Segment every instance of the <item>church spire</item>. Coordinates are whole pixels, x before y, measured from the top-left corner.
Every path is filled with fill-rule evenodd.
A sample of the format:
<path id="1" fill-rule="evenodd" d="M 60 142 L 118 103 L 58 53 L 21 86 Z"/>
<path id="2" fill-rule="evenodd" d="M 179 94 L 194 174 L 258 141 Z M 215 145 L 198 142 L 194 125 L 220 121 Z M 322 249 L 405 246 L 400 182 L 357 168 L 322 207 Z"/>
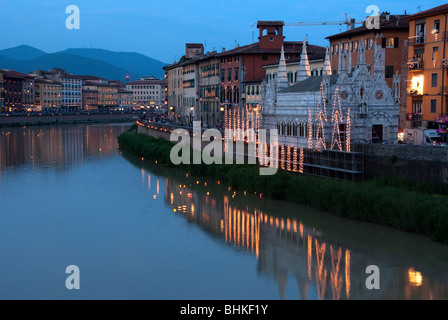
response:
<path id="1" fill-rule="evenodd" d="M 281 54 L 278 68 L 277 81 L 277 86 L 279 89 L 283 89 L 289 87 L 289 85 L 287 73 L 286 63 L 284 51 L 284 47 L 282 46 L 281 50 Z"/>
<path id="2" fill-rule="evenodd" d="M 306 39 L 303 40 L 301 59 L 297 75 L 297 82 L 299 82 L 308 79 L 311 75 L 311 73 L 308 59 L 307 50 Z"/>

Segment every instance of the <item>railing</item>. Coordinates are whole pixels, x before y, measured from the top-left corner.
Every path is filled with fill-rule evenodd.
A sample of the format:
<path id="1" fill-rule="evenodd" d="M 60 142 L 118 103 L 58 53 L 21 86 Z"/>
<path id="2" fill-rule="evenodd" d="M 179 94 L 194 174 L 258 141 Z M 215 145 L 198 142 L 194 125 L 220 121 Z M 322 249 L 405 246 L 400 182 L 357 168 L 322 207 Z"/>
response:
<path id="1" fill-rule="evenodd" d="M 408 88 L 407 93 L 408 91 L 408 95 L 414 96 L 418 96 L 423 95 L 421 94 L 423 93 L 418 90 L 412 88 Z"/>
<path id="2" fill-rule="evenodd" d="M 418 61 L 409 60 L 407 64 L 410 71 L 419 71 L 423 70 L 424 66 L 424 62 L 422 60 Z"/>
<path id="3" fill-rule="evenodd" d="M 411 46 L 424 44 L 425 42 L 425 36 L 417 36 L 413 37 L 410 37 L 409 40 L 409 45 Z"/>

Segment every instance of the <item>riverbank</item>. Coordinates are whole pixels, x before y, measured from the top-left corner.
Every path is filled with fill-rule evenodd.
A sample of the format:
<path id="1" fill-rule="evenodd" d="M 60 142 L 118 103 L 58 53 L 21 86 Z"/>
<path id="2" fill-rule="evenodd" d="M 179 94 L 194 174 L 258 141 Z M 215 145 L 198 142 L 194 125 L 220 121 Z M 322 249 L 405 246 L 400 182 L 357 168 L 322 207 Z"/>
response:
<path id="1" fill-rule="evenodd" d="M 259 167 L 251 165 L 202 165 L 185 165 L 175 166 L 184 169 L 191 175 L 201 177 L 208 177 L 218 180 L 234 189 L 250 192 L 257 192 L 262 197 L 289 201 L 297 204 L 306 205 L 325 210 L 341 216 L 388 226 L 404 231 L 420 234 L 431 237 L 435 241 L 448 244 L 448 212 L 447 208 L 448 192 L 443 186 L 409 182 L 403 179 L 383 177 L 360 183 L 344 182 L 308 176 L 297 175 L 282 171 L 273 176 L 259 176 Z M 156 139 L 148 136 L 135 133 L 122 133 L 118 139 L 120 148 L 145 159 L 157 161 L 158 164 L 174 167 L 170 160 L 170 154 L 173 144 L 163 139 Z"/>
<path id="2" fill-rule="evenodd" d="M 123 113 L 103 113 L 81 114 L 55 114 L 51 115 L 37 114 L 33 114 L 14 116 L 0 116 L 0 127 L 29 126 L 49 125 L 68 124 L 108 123 L 115 122 L 135 122 L 138 118 L 138 113 Z"/>

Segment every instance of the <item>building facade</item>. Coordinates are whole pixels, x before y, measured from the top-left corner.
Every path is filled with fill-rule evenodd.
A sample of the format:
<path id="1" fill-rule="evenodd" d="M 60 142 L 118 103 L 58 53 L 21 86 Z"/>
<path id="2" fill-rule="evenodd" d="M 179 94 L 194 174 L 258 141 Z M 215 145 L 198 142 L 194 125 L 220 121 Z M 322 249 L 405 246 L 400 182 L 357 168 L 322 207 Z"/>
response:
<path id="1" fill-rule="evenodd" d="M 153 77 L 146 77 L 126 84 L 126 91 L 132 92 L 133 102 L 133 107 L 137 109 L 141 108 L 158 107 L 163 107 L 165 100 L 165 80 L 157 79 Z"/>
<path id="2" fill-rule="evenodd" d="M 448 4 L 440 6 L 408 16 L 409 26 L 408 77 L 409 82 L 407 94 L 407 129 L 414 129 L 422 130 L 431 129 L 435 129 L 439 126 L 435 120 L 448 114 L 448 79 L 447 75 L 448 63 L 448 58 L 447 49 L 448 33 L 447 24 Z M 410 135 L 415 134 L 412 130 L 408 130 Z"/>
<path id="3" fill-rule="evenodd" d="M 120 110 L 125 111 L 132 110 L 133 108 L 133 92 L 131 91 L 129 91 L 123 88 L 119 88 L 118 91 L 118 102 L 119 108 Z"/>
<path id="4" fill-rule="evenodd" d="M 400 76 L 401 86 L 400 98 L 400 131 L 403 132 L 406 122 L 406 95 L 407 73 L 407 67 L 409 22 L 406 19 L 407 15 L 394 15 L 387 12 L 382 12 L 379 18 L 380 29 L 369 29 L 365 25 L 337 34 L 327 37 L 330 42 L 331 62 L 332 74 L 338 74 L 343 68 L 353 72 L 358 60 L 360 44 L 362 40 L 366 49 L 365 56 L 365 60 L 369 70 L 373 75 L 374 53 L 375 46 L 381 46 L 385 51 L 385 81 L 392 90 L 394 74 Z"/>
<path id="5" fill-rule="evenodd" d="M 199 113 L 197 117 L 195 114 L 195 119 L 201 121 L 205 126 L 213 127 L 215 126 L 222 127 L 223 123 L 223 113 L 221 109 L 220 102 L 220 60 L 216 56 L 216 52 L 212 53 L 209 53 L 202 58 L 199 62 Z"/>
<path id="6" fill-rule="evenodd" d="M 44 112 L 59 112 L 61 108 L 62 104 L 62 86 L 59 82 L 47 79 L 38 78 L 34 80 L 34 102 L 35 108 Z"/>
<path id="7" fill-rule="evenodd" d="M 262 127 L 268 129 L 277 129 L 279 133 L 279 144 L 287 147 L 317 150 L 336 150 L 350 152 L 352 143 L 387 143 L 394 144 L 398 143 L 398 127 L 399 105 L 396 99 L 399 92 L 397 77 L 395 77 L 396 90 L 392 93 L 385 80 L 385 50 L 378 45 L 374 46 L 373 76 L 365 59 L 366 47 L 362 40 L 359 47 L 358 61 L 353 72 L 346 67 L 341 69 L 338 75 L 332 75 L 329 56 L 322 77 L 309 77 L 290 86 L 287 78 L 286 65 L 282 59 L 279 65 L 277 80 L 265 84 L 262 107 L 263 123 Z"/>
<path id="8" fill-rule="evenodd" d="M 28 75 L 18 72 L 10 70 L 0 70 L 0 72 L 2 75 L 4 101 L 3 112 L 9 113 L 14 112 L 20 112 L 24 111 L 24 98 L 29 103 L 33 97 L 29 95 L 32 93 L 32 85 L 28 84 L 33 82 Z M 24 83 L 26 79 L 29 82 L 25 84 L 25 88 L 29 89 L 25 95 L 24 90 Z"/>

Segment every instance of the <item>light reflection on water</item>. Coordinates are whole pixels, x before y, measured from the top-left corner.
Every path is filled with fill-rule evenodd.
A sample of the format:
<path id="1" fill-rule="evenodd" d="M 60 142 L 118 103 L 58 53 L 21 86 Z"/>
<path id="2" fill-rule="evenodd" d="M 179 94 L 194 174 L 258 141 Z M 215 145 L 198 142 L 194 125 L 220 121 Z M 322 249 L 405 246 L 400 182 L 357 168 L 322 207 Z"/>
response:
<path id="1" fill-rule="evenodd" d="M 0 129 L 0 244 L 0 299 L 18 298 L 59 299 L 376 299 L 448 299 L 448 247 L 419 236 L 402 233 L 378 226 L 339 218 L 331 214 L 283 202 L 259 199 L 259 195 L 231 190 L 215 181 L 206 181 L 175 170 L 165 168 L 128 156 L 121 156 L 117 149 L 116 135 L 127 129 L 128 125 L 73 126 Z M 81 291 L 75 293 L 65 290 L 65 266 L 75 263 L 81 267 L 82 281 Z M 381 269 L 381 289 L 369 291 L 365 288 L 366 268 L 375 264 Z"/>

